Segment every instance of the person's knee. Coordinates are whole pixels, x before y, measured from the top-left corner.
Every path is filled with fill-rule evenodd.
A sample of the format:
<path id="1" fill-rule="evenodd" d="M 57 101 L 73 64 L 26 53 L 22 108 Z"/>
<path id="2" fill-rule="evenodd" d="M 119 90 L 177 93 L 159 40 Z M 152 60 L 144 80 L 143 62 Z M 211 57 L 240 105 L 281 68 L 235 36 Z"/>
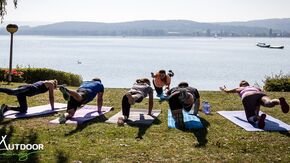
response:
<path id="1" fill-rule="evenodd" d="M 71 109 L 67 111 L 67 116 L 65 117 L 69 118 L 72 118 L 74 115 L 76 111 L 75 109 Z"/>
<path id="2" fill-rule="evenodd" d="M 266 101 L 265 103 L 264 101 L 264 106 L 267 107 L 269 107 L 270 108 L 275 106 L 276 104 L 274 102 L 270 101 Z"/>

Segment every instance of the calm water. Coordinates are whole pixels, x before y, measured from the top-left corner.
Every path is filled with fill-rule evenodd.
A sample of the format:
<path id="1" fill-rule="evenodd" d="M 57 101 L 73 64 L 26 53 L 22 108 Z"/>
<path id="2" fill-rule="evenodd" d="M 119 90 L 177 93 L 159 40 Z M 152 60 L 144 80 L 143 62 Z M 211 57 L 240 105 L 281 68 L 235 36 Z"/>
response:
<path id="1" fill-rule="evenodd" d="M 150 78 L 150 72 L 162 69 L 172 69 L 175 73 L 172 84 L 175 85 L 181 81 L 187 81 L 195 87 L 201 90 L 217 90 L 219 86 L 226 84 L 229 88 L 237 85 L 241 79 L 245 79 L 252 83 L 257 83 L 262 84 L 265 75 L 278 74 L 281 70 L 285 73 L 290 73 L 290 39 L 282 38 L 224 38 L 220 39 L 210 38 L 128 38 L 106 37 L 60 37 L 38 36 L 19 36 L 15 35 L 14 40 L 13 66 L 19 65 L 23 67 L 46 67 L 70 72 L 82 75 L 83 79 L 88 80 L 94 77 L 101 77 L 106 87 L 130 87 L 136 78 L 141 77 L 146 77 Z M 0 67 L 8 67 L 9 59 L 9 35 L 0 37 Z M 274 45 L 284 45 L 285 49 L 267 49 L 254 46 L 258 42 L 264 42 Z M 78 60 L 83 64 L 77 64 Z"/>

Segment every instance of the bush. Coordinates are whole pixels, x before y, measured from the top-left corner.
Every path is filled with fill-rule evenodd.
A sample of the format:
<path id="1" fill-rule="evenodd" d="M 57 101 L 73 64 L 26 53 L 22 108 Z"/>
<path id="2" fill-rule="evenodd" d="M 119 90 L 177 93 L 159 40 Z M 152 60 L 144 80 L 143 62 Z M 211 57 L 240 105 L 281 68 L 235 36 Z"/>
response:
<path id="1" fill-rule="evenodd" d="M 278 75 L 267 76 L 265 77 L 266 79 L 267 80 L 263 81 L 265 85 L 264 86 L 264 90 L 269 91 L 275 91 L 290 92 L 290 75 L 282 75 L 284 74 L 280 72 Z"/>
<path id="2" fill-rule="evenodd" d="M 61 84 L 65 84 L 73 86 L 78 86 L 80 85 L 82 81 L 82 77 L 79 75 L 74 74 L 66 72 L 56 70 L 45 68 L 18 68 L 13 71 L 15 71 L 21 74 L 21 76 L 16 76 L 12 75 L 12 81 L 15 82 L 21 82 L 32 83 L 43 80 L 49 80 L 54 79 L 58 80 L 58 83 Z M 0 80 L 5 81 L 7 81 L 7 69 L 0 69 Z"/>

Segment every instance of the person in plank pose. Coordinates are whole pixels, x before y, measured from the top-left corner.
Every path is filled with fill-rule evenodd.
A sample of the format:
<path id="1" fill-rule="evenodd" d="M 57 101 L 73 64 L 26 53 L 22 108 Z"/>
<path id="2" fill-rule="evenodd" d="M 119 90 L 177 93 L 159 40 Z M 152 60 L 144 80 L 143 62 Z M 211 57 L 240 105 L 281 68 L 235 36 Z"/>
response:
<path id="1" fill-rule="evenodd" d="M 153 106 L 153 90 L 150 85 L 150 80 L 146 78 L 140 78 L 142 79 L 137 79 L 135 83 L 133 85 L 131 89 L 127 92 L 125 94 L 122 99 L 122 111 L 123 117 L 119 117 L 117 123 L 121 126 L 127 121 L 129 117 L 130 111 L 131 106 L 135 104 L 136 103 L 141 103 L 143 99 L 149 95 L 148 114 L 149 115 L 151 115 L 152 110 Z"/>
<path id="2" fill-rule="evenodd" d="M 257 124 L 259 128 L 263 129 L 265 125 L 265 122 L 266 114 L 261 114 L 263 115 L 259 116 L 260 106 L 268 107 L 270 108 L 275 106 L 276 105 L 280 105 L 283 113 L 288 113 L 289 111 L 289 106 L 286 101 L 284 97 L 280 97 L 279 99 L 272 99 L 265 94 L 260 88 L 254 86 L 250 86 L 248 82 L 244 80 L 242 80 L 239 85 L 239 87 L 232 89 L 228 89 L 224 86 L 225 87 L 220 87 L 220 90 L 227 93 L 238 93 L 241 98 L 244 108 L 245 112 L 248 122 L 254 125 L 256 125 Z"/>
<path id="3" fill-rule="evenodd" d="M 188 112 L 193 109 L 193 114 L 196 115 L 197 115 L 200 105 L 200 97 L 199 93 L 197 89 L 190 86 L 189 86 L 187 82 L 180 82 L 178 86 L 171 89 L 167 92 L 167 98 L 171 112 L 172 112 L 173 117 L 178 124 L 181 129 L 183 129 L 185 128 L 184 121 L 183 117 L 182 110 L 185 110 L 187 112 Z"/>
<path id="4" fill-rule="evenodd" d="M 78 108 L 83 105 L 88 103 L 94 99 L 97 95 L 97 104 L 98 110 L 100 113 L 103 104 L 103 100 L 104 88 L 103 84 L 101 83 L 101 79 L 97 78 L 92 79 L 92 81 L 84 81 L 76 91 L 70 90 L 63 86 L 59 86 L 61 87 L 59 88 L 62 93 L 64 98 L 67 102 L 67 113 L 63 114 L 60 115 L 59 120 L 60 124 L 64 124 L 67 120 L 73 117 L 77 109 Z"/>
<path id="5" fill-rule="evenodd" d="M 1 117 L 3 118 L 4 113 L 9 110 L 12 110 L 17 111 L 21 113 L 26 113 L 28 108 L 27 101 L 26 97 L 28 96 L 29 97 L 44 93 L 48 91 L 49 93 L 49 100 L 51 107 L 52 110 L 54 110 L 54 91 L 57 87 L 57 80 L 47 80 L 43 81 L 39 81 L 32 84 L 28 84 L 20 86 L 19 87 L 14 89 L 6 88 L 0 88 L 0 92 L 5 93 L 9 95 L 16 96 L 19 104 L 20 105 L 16 107 L 14 106 L 9 106 L 3 103 L 0 109 L 0 119 Z"/>
<path id="6" fill-rule="evenodd" d="M 159 70 L 158 72 L 154 74 L 155 73 L 151 72 L 151 76 L 153 79 L 153 85 L 157 94 L 157 97 L 164 98 L 163 92 L 163 88 L 165 85 L 165 91 L 166 91 L 170 90 L 171 78 L 172 76 L 173 78 L 174 74 L 171 69 L 170 71 L 169 69 L 169 73 L 167 75 L 165 70 Z"/>

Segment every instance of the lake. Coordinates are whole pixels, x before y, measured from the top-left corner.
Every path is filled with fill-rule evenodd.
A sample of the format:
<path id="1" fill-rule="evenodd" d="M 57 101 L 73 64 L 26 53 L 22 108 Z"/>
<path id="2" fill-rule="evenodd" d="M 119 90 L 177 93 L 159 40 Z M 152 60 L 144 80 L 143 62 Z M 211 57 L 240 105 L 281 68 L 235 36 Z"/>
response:
<path id="1" fill-rule="evenodd" d="M 13 68 L 17 65 L 24 67 L 45 67 L 80 74 L 85 81 L 95 77 L 100 77 L 106 87 L 117 88 L 130 88 L 136 78 L 142 77 L 146 77 L 150 78 L 150 72 L 155 72 L 160 69 L 173 70 L 175 75 L 172 79 L 172 86 L 176 85 L 181 81 L 186 81 L 191 85 L 200 90 L 218 90 L 218 86 L 236 87 L 240 80 L 246 79 L 252 84 L 257 83 L 262 85 L 266 75 L 278 74 L 281 71 L 286 74 L 290 74 L 290 38 L 195 38 L 147 37 L 87 37 L 31 36 L 18 36 L 16 32 L 14 39 L 13 62 Z M 0 67 L 8 67 L 9 63 L 9 51 L 10 35 L 0 36 L 0 37 Z M 284 49 L 276 49 L 260 48 L 255 45 L 259 42 L 264 42 L 273 45 L 285 45 Z"/>

